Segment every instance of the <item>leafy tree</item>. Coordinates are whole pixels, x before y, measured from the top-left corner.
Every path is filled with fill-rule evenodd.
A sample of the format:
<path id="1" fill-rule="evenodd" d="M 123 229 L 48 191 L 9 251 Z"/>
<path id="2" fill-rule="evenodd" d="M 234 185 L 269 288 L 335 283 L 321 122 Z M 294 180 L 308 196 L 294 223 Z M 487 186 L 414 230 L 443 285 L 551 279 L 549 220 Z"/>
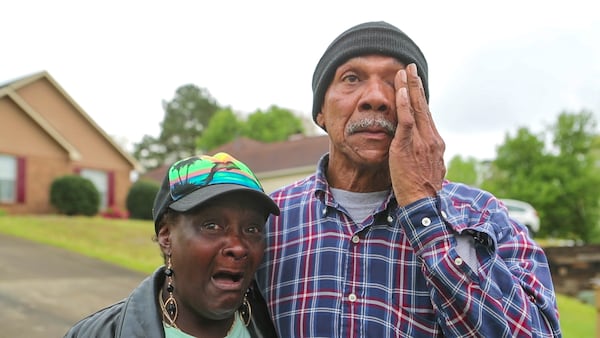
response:
<path id="1" fill-rule="evenodd" d="M 471 185 L 478 185 L 479 183 L 477 172 L 477 161 L 475 158 L 471 157 L 464 159 L 459 155 L 455 155 L 449 162 L 446 176 L 450 181 L 460 182 Z"/>
<path id="2" fill-rule="evenodd" d="M 226 109 L 216 112 L 215 114 L 210 120 L 207 127 L 202 134 L 202 136 L 198 138 L 198 148 L 204 151 L 207 151 L 216 147 L 222 145 L 231 141 L 241 134 L 241 129 L 243 128 L 243 124 L 231 109 Z"/>
<path id="3" fill-rule="evenodd" d="M 145 168 L 150 169 L 179 158 L 190 156 L 198 152 L 196 140 L 204 131 L 207 126 L 208 122 L 215 112 L 221 109 L 215 100 L 206 89 L 200 88 L 191 84 L 178 87 L 174 99 L 168 102 L 163 101 L 163 107 L 165 115 L 161 124 L 161 133 L 157 139 L 146 134 L 140 143 L 134 145 L 134 156 Z"/>
<path id="4" fill-rule="evenodd" d="M 548 128 L 552 145 L 545 145 L 546 134 L 535 135 L 525 128 L 520 128 L 514 137 L 507 135 L 504 144 L 498 148 L 497 157 L 491 164 L 491 177 L 484 182 L 482 188 L 494 192 L 497 196 L 526 200 L 535 207 L 540 215 L 542 225 L 539 235 L 549 235 L 580 239 L 587 242 L 594 240 L 598 234 L 598 221 L 600 214 L 600 177 L 594 154 L 594 141 L 598 136 L 595 130 L 596 124 L 591 113 L 584 111 L 577 114 L 562 113 L 555 124 Z"/>
<path id="5" fill-rule="evenodd" d="M 596 123 L 591 112 L 583 111 L 578 114 L 562 113 L 553 127 L 554 133 L 553 143 L 554 149 L 560 154 L 556 158 L 556 165 L 559 170 L 555 182 L 563 193 L 557 196 L 556 204 L 546 212 L 546 220 L 551 227 L 561 227 L 562 233 L 587 241 L 598 239 L 598 221 L 600 217 L 600 180 L 599 169 L 597 165 L 594 146 L 597 137 L 596 130 Z M 565 226 L 565 217 L 569 221 Z"/>
<path id="6" fill-rule="evenodd" d="M 159 139 L 149 135 L 144 135 L 142 139 L 139 143 L 134 144 L 133 155 L 144 168 L 149 169 L 155 168 L 163 164 L 167 155 L 167 150 L 165 146 L 159 142 Z"/>
<path id="7" fill-rule="evenodd" d="M 290 135 L 303 133 L 304 129 L 302 120 L 294 115 L 291 111 L 273 105 L 265 112 L 258 110 L 249 115 L 243 129 L 243 135 L 252 139 L 265 142 L 273 142 L 287 140 Z"/>
<path id="8" fill-rule="evenodd" d="M 506 133 L 504 144 L 497 149 L 497 158 L 492 162 L 490 170 L 492 177 L 483 182 L 482 187 L 486 190 L 492 191 L 497 195 L 501 197 L 511 198 L 525 200 L 536 206 L 535 200 L 539 191 L 538 183 L 544 183 L 536 180 L 548 164 L 548 159 L 544 152 L 544 134 L 537 135 L 533 134 L 526 128 L 523 127 L 518 129 L 516 135 L 513 137 Z"/>
<path id="9" fill-rule="evenodd" d="M 246 120 L 240 118 L 229 108 L 217 112 L 210 121 L 202 136 L 198 138 L 197 143 L 199 148 L 205 151 L 208 151 L 233 140 L 238 137 L 242 136 L 262 142 L 273 142 L 287 140 L 292 134 L 303 133 L 305 123 L 302 118 L 295 115 L 290 111 L 276 106 L 272 106 L 265 112 L 258 110 L 248 116 Z"/>

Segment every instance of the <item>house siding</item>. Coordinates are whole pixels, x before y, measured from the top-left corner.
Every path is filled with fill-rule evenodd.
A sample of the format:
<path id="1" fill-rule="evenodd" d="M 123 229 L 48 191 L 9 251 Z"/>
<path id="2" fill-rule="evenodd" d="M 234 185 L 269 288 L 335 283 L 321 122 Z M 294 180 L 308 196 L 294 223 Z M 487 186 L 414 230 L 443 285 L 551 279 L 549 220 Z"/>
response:
<path id="1" fill-rule="evenodd" d="M 313 170 L 308 170 L 292 174 L 274 177 L 270 177 L 269 175 L 265 175 L 257 174 L 257 177 L 261 183 L 265 192 L 269 194 L 270 193 L 277 189 L 290 184 L 314 174 L 315 168 L 311 169 Z"/>
<path id="2" fill-rule="evenodd" d="M 62 152 L 66 161 L 67 157 L 66 151 L 55 141 L 11 100 L 7 96 L 0 99 L 0 110 L 2 118 L 2 122 L 0 122 L 0 152 L 15 155 L 41 155 L 49 153 Z"/>
<path id="3" fill-rule="evenodd" d="M 8 123 L 0 123 L 0 153 L 15 156 L 25 163 L 22 175 L 24 182 L 17 182 L 17 186 L 22 185 L 24 201 L 12 203 L 1 203 L 0 208 L 12 214 L 37 213 L 47 213 L 51 211 L 49 203 L 49 192 L 51 181 L 57 175 L 67 171 L 68 153 L 36 124 L 11 100 L 7 97 L 3 97 L 0 101 L 0 110 L 3 120 Z"/>
<path id="4" fill-rule="evenodd" d="M 80 166 L 103 170 L 118 169 L 116 170 L 131 169 L 131 165 L 119 154 L 97 129 L 57 90 L 47 80 L 43 79 L 20 89 L 16 92 L 36 111 L 40 113 L 52 126 L 56 130 L 75 147 L 81 155 Z"/>
<path id="5" fill-rule="evenodd" d="M 126 197 L 131 186 L 131 174 L 136 168 L 136 163 L 112 142 L 109 138 L 55 82 L 47 73 L 41 73 L 15 82 L 13 87 L 0 89 L 0 153 L 17 157 L 24 165 L 24 171 L 20 174 L 24 180 L 16 183 L 22 185 L 24 201 L 12 203 L 0 203 L 0 209 L 12 214 L 44 214 L 57 212 L 50 204 L 49 197 L 51 184 L 58 177 L 76 173 L 78 169 L 85 168 L 105 171 L 109 175 L 112 186 L 108 188 L 112 194 L 108 199 L 114 203 L 110 206 L 126 211 Z"/>
<path id="6" fill-rule="evenodd" d="M 40 156 L 27 156 L 25 192 L 25 204 L 15 204 L 12 208 L 13 213 L 42 214 L 54 213 L 56 211 L 50 203 L 50 188 L 55 178 L 62 176 L 66 174 L 71 174 L 69 166 L 66 161 L 60 159 L 60 156 L 56 157 Z"/>

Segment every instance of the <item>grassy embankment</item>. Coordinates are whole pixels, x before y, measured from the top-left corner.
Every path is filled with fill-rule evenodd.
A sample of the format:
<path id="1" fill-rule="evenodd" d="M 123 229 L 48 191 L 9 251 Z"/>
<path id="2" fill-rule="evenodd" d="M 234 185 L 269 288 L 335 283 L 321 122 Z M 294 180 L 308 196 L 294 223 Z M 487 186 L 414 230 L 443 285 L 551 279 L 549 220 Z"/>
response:
<path id="1" fill-rule="evenodd" d="M 150 274 L 162 261 L 158 244 L 153 240 L 154 232 L 154 226 L 152 221 L 112 219 L 106 219 L 99 217 L 68 217 L 52 215 L 46 216 L 0 216 L 0 232 L 66 249 L 134 270 Z"/>
<path id="2" fill-rule="evenodd" d="M 134 270 L 150 274 L 162 261 L 157 243 L 152 240 L 154 234 L 153 223 L 149 221 L 105 219 L 98 217 L 29 216 L 6 216 L 0 216 L 0 233 L 9 234 L 73 251 Z M 561 323 L 564 337 L 593 337 L 596 329 L 596 313 L 594 307 L 582 303 L 576 299 L 562 295 L 558 295 L 558 303 L 561 316 Z"/>

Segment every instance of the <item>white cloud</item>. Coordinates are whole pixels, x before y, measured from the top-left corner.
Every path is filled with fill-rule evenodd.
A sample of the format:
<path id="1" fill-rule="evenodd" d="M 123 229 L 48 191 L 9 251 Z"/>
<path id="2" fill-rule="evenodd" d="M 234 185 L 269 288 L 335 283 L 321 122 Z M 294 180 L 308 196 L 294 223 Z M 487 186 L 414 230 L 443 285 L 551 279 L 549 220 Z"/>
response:
<path id="1" fill-rule="evenodd" d="M 162 101 L 171 100 L 178 86 L 190 83 L 206 88 L 222 104 L 243 112 L 265 109 L 272 104 L 310 114 L 312 101 L 311 80 L 314 66 L 331 40 L 344 30 L 357 23 L 372 20 L 385 20 L 400 27 L 418 43 L 428 59 L 432 111 L 448 146 L 447 157 L 457 154 L 482 158 L 494 157 L 495 145 L 502 141 L 504 133 L 519 126 L 539 127 L 564 109 L 577 111 L 584 108 L 600 113 L 600 21 L 589 2 L 518 1 L 512 0 L 492 4 L 476 1 L 348 1 L 296 2 L 264 1 L 108 1 L 21 0 L 5 4 L 0 22 L 5 50 L 0 67 L 0 82 L 46 69 L 101 127 L 119 139 L 137 142 L 146 134 L 157 135 L 163 116 Z"/>

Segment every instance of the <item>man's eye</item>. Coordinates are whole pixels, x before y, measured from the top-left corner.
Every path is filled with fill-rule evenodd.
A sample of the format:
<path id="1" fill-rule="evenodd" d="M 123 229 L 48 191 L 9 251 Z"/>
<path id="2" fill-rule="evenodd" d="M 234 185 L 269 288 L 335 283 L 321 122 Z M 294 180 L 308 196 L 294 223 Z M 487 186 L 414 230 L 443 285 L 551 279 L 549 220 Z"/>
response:
<path id="1" fill-rule="evenodd" d="M 359 81 L 359 77 L 353 74 L 348 74 L 343 77 L 343 81 L 345 82 L 354 83 Z"/>

